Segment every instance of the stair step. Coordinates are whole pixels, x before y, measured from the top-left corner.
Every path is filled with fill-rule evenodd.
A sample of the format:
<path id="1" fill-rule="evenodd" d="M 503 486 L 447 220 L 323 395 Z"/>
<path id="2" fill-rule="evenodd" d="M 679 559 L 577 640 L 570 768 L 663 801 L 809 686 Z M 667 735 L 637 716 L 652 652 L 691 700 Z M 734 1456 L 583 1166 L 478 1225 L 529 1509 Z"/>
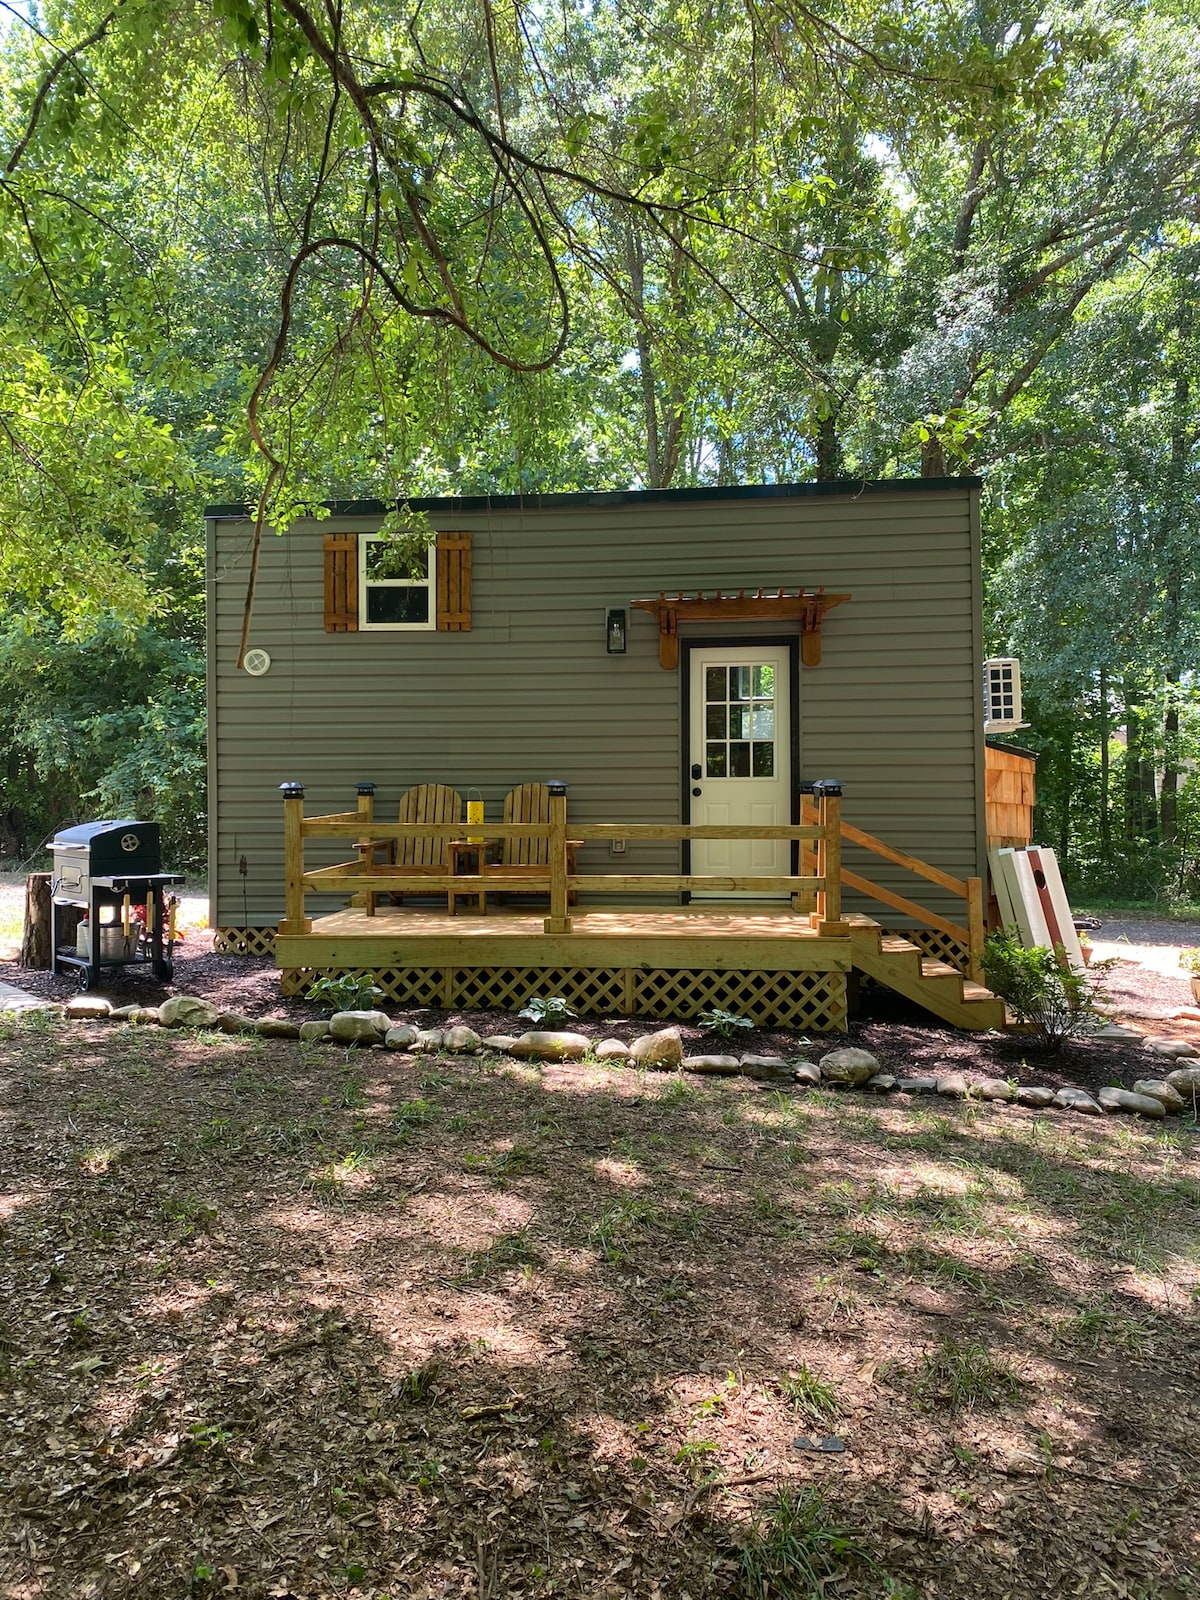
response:
<path id="1" fill-rule="evenodd" d="M 999 1028 L 1005 1025 L 1003 1004 L 985 987 L 967 980 L 957 966 L 925 954 L 919 945 L 902 935 L 886 933 L 873 919 L 854 913 L 845 918 L 855 939 L 854 961 L 864 972 L 919 1003 L 936 1016 L 967 1029 Z"/>
<path id="2" fill-rule="evenodd" d="M 922 959 L 921 966 L 921 973 L 923 978 L 939 978 L 948 977 L 961 978 L 961 974 L 957 968 L 950 964 L 934 958 L 927 957 Z"/>

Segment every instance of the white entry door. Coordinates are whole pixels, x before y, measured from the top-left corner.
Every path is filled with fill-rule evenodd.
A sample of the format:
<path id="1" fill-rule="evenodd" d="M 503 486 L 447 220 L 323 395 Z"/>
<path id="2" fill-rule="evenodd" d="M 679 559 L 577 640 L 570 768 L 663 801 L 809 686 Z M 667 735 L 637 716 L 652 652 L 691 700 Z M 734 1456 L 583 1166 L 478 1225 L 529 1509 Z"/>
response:
<path id="1" fill-rule="evenodd" d="M 786 646 L 699 647 L 691 651 L 689 767 L 690 821 L 699 824 L 789 825 L 791 818 L 789 652 Z M 792 852 L 787 841 L 694 840 L 690 848 L 693 875 L 787 875 Z"/>

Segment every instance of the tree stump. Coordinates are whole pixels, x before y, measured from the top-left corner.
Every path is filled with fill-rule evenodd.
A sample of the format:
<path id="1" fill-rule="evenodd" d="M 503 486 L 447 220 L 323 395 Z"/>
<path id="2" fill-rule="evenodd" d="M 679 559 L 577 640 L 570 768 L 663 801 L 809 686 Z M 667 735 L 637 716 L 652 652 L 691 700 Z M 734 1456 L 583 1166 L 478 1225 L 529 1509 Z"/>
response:
<path id="1" fill-rule="evenodd" d="M 23 937 L 19 960 L 21 967 L 43 970 L 49 969 L 51 965 L 51 873 L 40 872 L 27 875 L 25 886 L 25 903 Z"/>
<path id="2" fill-rule="evenodd" d="M 52 915 L 51 873 L 32 873 L 26 877 L 23 938 L 19 959 L 21 967 L 39 970 L 50 970 L 52 963 Z M 73 946 L 79 922 L 84 913 L 82 907 L 62 907 L 60 932 L 64 943 Z"/>

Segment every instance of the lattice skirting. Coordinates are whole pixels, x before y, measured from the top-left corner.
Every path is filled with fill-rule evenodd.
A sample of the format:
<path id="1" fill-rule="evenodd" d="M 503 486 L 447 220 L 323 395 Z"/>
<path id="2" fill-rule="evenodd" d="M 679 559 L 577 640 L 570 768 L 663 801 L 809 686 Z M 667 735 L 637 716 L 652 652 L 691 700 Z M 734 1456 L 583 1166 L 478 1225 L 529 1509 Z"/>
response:
<path id="1" fill-rule="evenodd" d="M 247 956 L 268 956 L 274 954 L 275 932 L 274 927 L 238 927 L 228 926 L 214 929 L 214 953 Z"/>
<path id="2" fill-rule="evenodd" d="M 758 1023 L 795 1027 L 814 1032 L 843 1031 L 848 1016 L 845 973 L 688 971 L 629 968 L 491 968 L 441 967 L 392 969 L 300 968 L 281 971 L 281 984 L 284 995 L 300 994 L 318 978 L 347 974 L 373 981 L 396 1005 L 468 1010 L 496 1009 L 516 1012 L 534 997 L 563 996 L 577 1015 L 606 1014 L 686 1019 L 717 1007 Z"/>
<path id="3" fill-rule="evenodd" d="M 969 973 L 970 955 L 967 945 L 961 941 L 935 929 L 927 928 L 911 928 L 904 930 L 904 936 L 919 947 L 926 956 L 940 960 L 955 967 L 965 976 Z"/>

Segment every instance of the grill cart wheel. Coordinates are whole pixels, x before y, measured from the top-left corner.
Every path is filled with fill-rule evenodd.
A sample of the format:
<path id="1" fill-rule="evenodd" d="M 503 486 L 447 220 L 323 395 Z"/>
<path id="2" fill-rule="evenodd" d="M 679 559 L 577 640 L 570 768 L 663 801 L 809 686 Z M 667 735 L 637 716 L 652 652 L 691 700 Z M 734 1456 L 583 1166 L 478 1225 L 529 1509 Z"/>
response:
<path id="1" fill-rule="evenodd" d="M 81 993 L 89 991 L 91 983 L 91 974 L 90 969 L 86 966 L 78 968 L 78 988 Z"/>
<path id="2" fill-rule="evenodd" d="M 162 982 L 169 983 L 173 980 L 174 972 L 173 963 L 169 961 L 162 961 L 154 964 L 153 970 L 154 976 Z"/>

